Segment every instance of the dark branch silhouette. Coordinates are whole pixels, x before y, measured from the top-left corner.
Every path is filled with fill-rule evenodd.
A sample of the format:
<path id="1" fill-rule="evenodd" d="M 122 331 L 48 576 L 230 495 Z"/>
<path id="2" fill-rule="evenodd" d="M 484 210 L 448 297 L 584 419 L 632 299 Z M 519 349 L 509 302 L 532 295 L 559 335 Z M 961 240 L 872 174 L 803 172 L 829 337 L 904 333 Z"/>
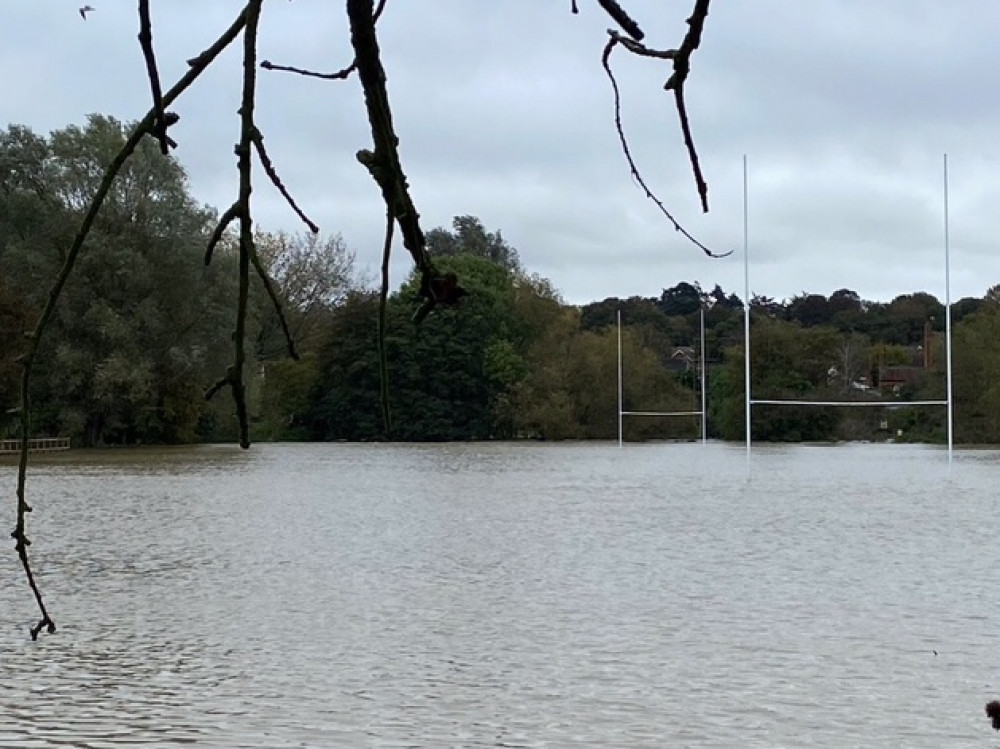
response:
<path id="1" fill-rule="evenodd" d="M 140 31 L 138 37 L 145 61 L 151 89 L 154 116 L 153 131 L 160 144 L 162 154 L 167 156 L 170 147 L 167 132 L 168 125 L 164 114 L 161 87 L 152 44 L 152 36 L 151 21 L 149 9 L 149 0 L 139 0 Z"/>
<path id="2" fill-rule="evenodd" d="M 644 38 L 644 34 L 638 25 L 618 3 L 613 0 L 597 0 L 603 9 L 612 17 L 618 25 L 636 41 L 640 41 Z"/>
<path id="3" fill-rule="evenodd" d="M 300 208 L 280 179 L 265 149 L 262 135 L 258 129 L 254 128 L 252 135 L 252 141 L 262 165 L 267 175 L 292 209 L 314 234 L 319 233 L 320 229 Z"/>
<path id="4" fill-rule="evenodd" d="M 206 266 L 210 264 L 213 256 L 214 250 L 217 245 L 223 238 L 226 230 L 231 223 L 239 217 L 241 207 L 238 203 L 234 203 L 221 216 L 208 242 L 204 259 L 204 263 Z"/>
<path id="5" fill-rule="evenodd" d="M 638 25 L 618 3 L 613 0 L 597 0 L 601 6 L 622 29 L 637 41 L 641 41 L 644 37 L 644 33 Z M 578 15 L 579 11 L 577 0 L 571 0 L 571 12 Z"/>
<path id="6" fill-rule="evenodd" d="M 267 60 L 261 61 L 261 67 L 267 70 L 272 70 L 282 72 L 289 72 L 301 75 L 307 77 L 311 77 L 326 80 L 344 80 L 357 70 L 356 62 L 352 62 L 349 66 L 333 73 L 322 73 L 292 66 L 282 65 L 272 63 Z M 387 0 L 381 0 L 375 9 L 373 15 L 373 23 L 377 23 L 384 10 Z"/>
<path id="7" fill-rule="evenodd" d="M 709 257 L 718 258 L 729 256 L 733 252 L 715 253 L 699 241 L 678 222 L 658 197 L 650 189 L 639 171 L 631 153 L 622 123 L 621 114 L 621 102 L 620 91 L 609 61 L 610 55 L 615 46 L 619 44 L 620 37 L 612 34 L 610 39 L 605 48 L 602 58 L 602 63 L 611 83 L 614 96 L 614 115 L 616 128 L 622 148 L 633 177 L 649 199 L 653 201 L 662 213 L 678 232 L 700 249 Z"/>
<path id="8" fill-rule="evenodd" d="M 259 19 L 263 0 L 250 0 L 246 7 L 246 24 L 243 34 L 243 78 L 241 104 L 239 112 L 241 125 L 240 138 L 235 150 L 239 175 L 238 204 L 239 234 L 238 287 L 237 313 L 234 334 L 234 361 L 227 371 L 226 379 L 234 398 L 239 426 L 239 444 L 245 449 L 250 446 L 249 419 L 246 402 L 246 388 L 243 376 L 246 356 L 246 327 L 249 293 L 249 271 L 254 249 L 250 201 L 252 190 L 252 140 L 255 129 L 254 116 L 256 85 L 256 49 Z"/>
<path id="9" fill-rule="evenodd" d="M 699 47 L 704 26 L 709 10 L 710 0 L 697 0 L 693 13 L 687 20 L 689 28 L 673 61 L 674 72 L 665 84 L 665 90 L 674 90 L 676 107 L 702 205 L 703 212 L 708 213 L 708 186 L 704 179 L 694 144 L 684 98 L 684 85 L 690 70 L 690 58 L 694 51 Z"/>
<path id="10" fill-rule="evenodd" d="M 375 26 L 375 19 L 371 0 L 348 0 L 347 7 L 359 78 L 362 84 L 368 117 L 375 150 L 361 149 L 356 155 L 359 162 L 366 167 L 381 191 L 385 205 L 399 226 L 403 241 L 421 275 L 420 292 L 425 301 L 413 318 L 418 323 L 438 305 L 454 305 L 465 292 L 451 273 L 444 277 L 438 275 L 426 251 L 424 235 L 419 222 L 419 215 L 413 203 L 398 154 L 398 138 L 394 130 L 386 86 L 386 76 L 381 61 Z"/>
<path id="11" fill-rule="evenodd" d="M 61 293 L 73 270 L 81 250 L 100 209 L 121 169 L 146 135 L 154 134 L 153 128 L 157 118 L 156 110 L 152 108 L 136 126 L 107 169 L 74 237 L 61 268 L 49 292 L 46 304 L 39 315 L 33 330 L 27 334 L 29 346 L 22 360 L 22 373 L 20 385 L 20 410 L 21 446 L 19 457 L 17 479 L 17 515 L 16 524 L 11 536 L 41 613 L 40 621 L 31 630 L 32 639 L 36 639 L 43 628 L 52 633 L 56 627 L 44 604 L 31 570 L 27 550 L 31 543 L 26 534 L 26 514 L 32 511 L 26 500 L 26 483 L 28 456 L 28 439 L 31 432 L 30 391 L 31 377 L 41 341 L 52 316 Z M 238 15 L 231 26 L 207 49 L 191 62 L 190 70 L 162 97 L 163 107 L 168 106 L 182 94 L 226 47 L 236 39 L 246 23 L 246 9 Z"/>
<path id="12" fill-rule="evenodd" d="M 308 77 L 312 77 L 325 80 L 343 80 L 349 77 L 356 69 L 356 64 L 354 63 L 339 71 L 332 73 L 323 73 L 295 67 L 276 64 L 264 59 L 260 64 L 263 69 L 284 72 L 289 72 Z"/>
<path id="13" fill-rule="evenodd" d="M 386 439 L 391 437 L 391 417 L 387 351 L 386 342 L 387 322 L 386 318 L 390 276 L 390 261 L 395 219 L 391 212 L 387 209 L 382 261 L 378 319 L 378 345 L 380 376 L 380 400 Z"/>

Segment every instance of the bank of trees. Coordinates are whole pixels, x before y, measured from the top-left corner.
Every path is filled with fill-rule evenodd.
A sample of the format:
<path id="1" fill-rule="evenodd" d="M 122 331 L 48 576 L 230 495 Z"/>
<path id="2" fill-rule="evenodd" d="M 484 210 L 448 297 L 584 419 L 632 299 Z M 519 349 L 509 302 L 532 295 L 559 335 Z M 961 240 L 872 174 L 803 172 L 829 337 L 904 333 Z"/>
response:
<path id="1" fill-rule="evenodd" d="M 430 242 L 448 248 L 440 257 L 439 266 L 460 276 L 469 294 L 457 309 L 432 315 L 418 326 L 411 321 L 419 279 L 414 275 L 388 300 L 386 341 L 392 438 L 414 440 L 517 438 L 566 439 L 612 438 L 616 433 L 616 336 L 612 330 L 591 330 L 582 324 L 581 310 L 564 304 L 547 280 L 528 274 L 499 234 L 490 234 L 474 217 L 456 217 L 452 230 L 438 228 L 429 233 Z M 299 423 L 306 434 L 315 439 L 380 439 L 385 433 L 380 410 L 376 314 L 377 299 L 373 293 L 356 292 L 332 315 L 328 338 L 318 354 L 320 365 L 312 402 Z M 626 398 L 660 409 L 692 408 L 693 391 L 663 368 L 653 348 L 631 329 L 622 342 L 631 367 Z M 676 436 L 693 435 L 691 424 L 665 433 Z M 634 436 L 650 433 L 641 426 Z"/>
<path id="2" fill-rule="evenodd" d="M 236 289 L 236 249 L 228 238 L 217 249 L 211 266 L 202 261 L 217 212 L 192 199 L 183 169 L 174 159 L 161 155 L 153 139 L 146 139 L 121 172 L 91 231 L 76 268 L 63 291 L 45 339 L 32 390 L 34 433 L 67 436 L 82 445 L 176 442 L 233 438 L 231 406 L 206 402 L 202 393 L 226 370 L 230 357 Z M 15 125 L 0 133 L 0 434 L 17 434 L 15 410 L 19 402 L 19 357 L 79 223 L 81 216 L 105 169 L 126 138 L 127 128 L 111 117 L 91 116 L 83 127 L 71 126 L 45 137 Z M 351 256 L 338 240 L 265 234 L 258 237 L 262 257 L 277 278 L 291 326 L 308 345 L 352 279 Z M 251 305 L 257 344 L 251 353 L 259 367 L 278 356 L 277 322 L 258 287 Z"/>
<path id="3" fill-rule="evenodd" d="M 706 317 L 710 435 L 735 440 L 743 438 L 743 302 L 734 294 L 681 281 L 654 297 L 610 298 L 579 307 L 565 304 L 551 283 L 528 272 L 515 248 L 473 216 L 457 216 L 451 225 L 428 231 L 428 247 L 442 270 L 461 277 L 467 295 L 456 309 L 440 310 L 415 325 L 420 280 L 415 273 L 387 300 L 385 339 L 390 421 L 386 424 L 381 399 L 377 293 L 355 273 L 353 255 L 337 236 L 257 234 L 260 256 L 270 271 L 301 357 L 289 360 L 279 318 L 258 285 L 252 295 L 249 394 L 255 438 L 332 440 L 583 439 L 610 439 L 617 433 L 617 313 L 622 312 L 626 410 L 687 411 L 699 408 L 700 314 Z M 81 445 L 187 442 L 235 438 L 230 404 L 206 402 L 202 394 L 228 366 L 236 285 L 236 247 L 227 237 L 207 267 L 202 258 L 217 212 L 191 198 L 183 169 L 149 140 L 125 167 L 90 236 L 76 271 L 63 292 L 34 383 L 35 434 L 68 436 Z M 780 302 L 762 295 L 752 298 L 753 393 L 759 398 L 914 400 L 944 397 L 943 305 L 929 293 L 904 294 L 887 303 L 866 301 L 847 288 L 827 296 L 808 292 Z M 92 116 L 83 127 L 69 127 L 44 137 L 14 125 L 0 133 L 0 432 L 15 435 L 20 353 L 95 183 L 125 137 L 126 127 L 110 117 Z M 963 299 L 953 305 L 956 438 L 968 442 L 1000 442 L 1000 287 L 980 298 Z M 944 409 L 828 409 L 757 406 L 752 433 L 761 441 L 892 438 L 944 439 Z M 697 419 L 627 420 L 627 438 L 695 437 Z"/>

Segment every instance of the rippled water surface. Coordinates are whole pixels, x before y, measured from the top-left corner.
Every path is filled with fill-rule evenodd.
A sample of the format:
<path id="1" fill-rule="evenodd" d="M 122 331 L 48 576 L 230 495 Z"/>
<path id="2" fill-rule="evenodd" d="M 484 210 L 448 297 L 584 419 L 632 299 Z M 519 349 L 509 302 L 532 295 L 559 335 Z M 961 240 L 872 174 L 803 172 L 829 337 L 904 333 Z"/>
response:
<path id="1" fill-rule="evenodd" d="M 31 551 L 59 632 L 31 643 L 26 630 L 38 619 L 12 547 L 0 555 L 0 747 L 204 746 L 209 747 L 988 747 L 992 737 L 982 704 L 1000 696 L 1000 580 L 997 570 L 999 452 L 960 451 L 950 472 L 943 450 L 905 446 L 777 447 L 755 449 L 748 483 L 743 448 L 716 444 L 616 445 L 475 444 L 415 446 L 326 444 L 75 453 L 37 461 L 29 482 Z M 13 525 L 14 467 L 0 463 L 8 504 L 4 522 Z"/>

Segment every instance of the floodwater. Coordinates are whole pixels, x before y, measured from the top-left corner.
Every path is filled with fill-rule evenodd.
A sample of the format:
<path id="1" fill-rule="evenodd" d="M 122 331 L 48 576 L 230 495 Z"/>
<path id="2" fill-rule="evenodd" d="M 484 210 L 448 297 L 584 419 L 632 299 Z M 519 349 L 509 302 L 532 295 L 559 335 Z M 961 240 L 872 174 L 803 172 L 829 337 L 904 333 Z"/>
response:
<path id="1" fill-rule="evenodd" d="M 60 630 L 31 643 L 27 630 L 38 617 L 12 547 L 0 556 L 0 747 L 506 747 L 979 747 L 994 741 L 982 705 L 1000 695 L 1000 576 L 997 571 L 999 451 L 959 451 L 951 468 L 942 448 L 883 445 L 755 447 L 749 468 L 741 445 L 604 444 L 268 445 L 71 453 L 37 459 L 29 481 L 31 549 L 44 595 Z M 13 526 L 15 469 L 7 462 L 0 471 Z"/>

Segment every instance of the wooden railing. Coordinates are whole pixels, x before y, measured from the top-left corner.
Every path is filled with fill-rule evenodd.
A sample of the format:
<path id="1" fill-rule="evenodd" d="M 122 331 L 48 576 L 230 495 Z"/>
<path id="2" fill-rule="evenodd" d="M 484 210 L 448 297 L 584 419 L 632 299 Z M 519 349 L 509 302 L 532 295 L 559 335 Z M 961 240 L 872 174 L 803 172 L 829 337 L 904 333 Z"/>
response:
<path id="1" fill-rule="evenodd" d="M 28 446 L 29 452 L 41 452 L 64 451 L 70 449 L 70 438 L 36 438 L 28 440 Z M 5 454 L 13 454 L 19 452 L 21 447 L 21 439 L 0 439 L 0 455 Z"/>

